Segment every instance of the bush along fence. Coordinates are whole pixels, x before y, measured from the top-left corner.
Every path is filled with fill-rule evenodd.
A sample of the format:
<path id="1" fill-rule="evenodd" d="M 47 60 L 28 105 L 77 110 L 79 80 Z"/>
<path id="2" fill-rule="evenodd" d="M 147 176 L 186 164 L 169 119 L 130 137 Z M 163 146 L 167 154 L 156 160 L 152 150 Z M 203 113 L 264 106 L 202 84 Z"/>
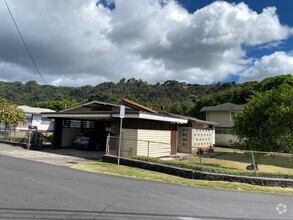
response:
<path id="1" fill-rule="evenodd" d="M 44 147 L 50 147 L 52 142 L 52 132 L 37 132 L 33 130 L 24 130 L 6 129 L 2 129 L 4 130 L 0 130 L 0 142 L 5 143 L 23 146 L 24 148 L 29 149 L 36 149 L 36 150 L 40 149 Z"/>
<path id="2" fill-rule="evenodd" d="M 269 178 L 293 180 L 293 155 L 289 154 L 270 152 L 246 151 L 241 150 L 215 147 L 213 148 L 198 148 L 194 147 L 192 150 L 193 154 L 176 153 L 170 156 L 171 152 L 171 143 L 167 143 L 153 142 L 148 140 L 129 139 L 125 140 L 121 140 L 121 144 L 120 155 L 125 158 L 129 158 L 141 161 L 143 161 L 170 166 L 197 171 L 219 174 L 230 175 L 245 176 L 257 178 Z M 119 138 L 115 137 L 108 137 L 106 149 L 106 154 L 114 156 L 118 156 L 119 146 Z"/>

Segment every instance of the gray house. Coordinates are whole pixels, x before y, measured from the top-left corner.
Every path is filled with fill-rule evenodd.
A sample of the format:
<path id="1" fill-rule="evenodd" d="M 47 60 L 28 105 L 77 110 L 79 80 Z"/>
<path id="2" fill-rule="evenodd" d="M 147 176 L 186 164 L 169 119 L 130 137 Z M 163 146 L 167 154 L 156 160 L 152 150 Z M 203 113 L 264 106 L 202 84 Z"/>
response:
<path id="1" fill-rule="evenodd" d="M 234 136 L 231 132 L 233 125 L 233 116 L 243 110 L 244 105 L 239 105 L 231 103 L 226 103 L 215 106 L 206 106 L 201 109 L 201 112 L 205 112 L 206 114 L 206 120 L 209 121 L 214 121 L 219 123 L 219 126 L 216 127 L 215 132 L 216 133 L 215 138 L 215 142 L 216 146 L 230 146 L 232 142 L 234 142 L 238 140 L 236 136 Z"/>

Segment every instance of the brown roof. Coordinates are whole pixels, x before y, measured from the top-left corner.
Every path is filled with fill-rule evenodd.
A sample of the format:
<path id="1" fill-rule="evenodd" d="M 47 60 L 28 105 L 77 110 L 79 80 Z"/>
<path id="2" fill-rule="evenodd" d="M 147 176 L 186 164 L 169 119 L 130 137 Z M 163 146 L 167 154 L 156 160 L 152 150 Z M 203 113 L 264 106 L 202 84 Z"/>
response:
<path id="1" fill-rule="evenodd" d="M 158 114 L 158 112 L 145 106 L 129 100 L 128 99 L 124 99 L 121 101 L 121 105 L 122 104 L 126 106 L 134 109 L 141 110 L 152 113 Z"/>

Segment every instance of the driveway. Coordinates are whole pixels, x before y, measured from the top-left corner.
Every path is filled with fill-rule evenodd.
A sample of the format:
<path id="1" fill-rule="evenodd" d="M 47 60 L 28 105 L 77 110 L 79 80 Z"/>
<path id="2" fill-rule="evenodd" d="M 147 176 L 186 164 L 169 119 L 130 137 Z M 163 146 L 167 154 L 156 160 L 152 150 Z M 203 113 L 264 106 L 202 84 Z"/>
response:
<path id="1" fill-rule="evenodd" d="M 0 143 L 0 155 L 4 155 L 12 157 L 20 158 L 35 161 L 47 163 L 56 165 L 65 166 L 69 166 L 73 164 L 79 163 L 92 162 L 100 160 L 104 152 L 90 151 L 85 151 L 73 149 L 43 149 L 42 151 L 28 150 L 21 147 L 5 144 Z"/>

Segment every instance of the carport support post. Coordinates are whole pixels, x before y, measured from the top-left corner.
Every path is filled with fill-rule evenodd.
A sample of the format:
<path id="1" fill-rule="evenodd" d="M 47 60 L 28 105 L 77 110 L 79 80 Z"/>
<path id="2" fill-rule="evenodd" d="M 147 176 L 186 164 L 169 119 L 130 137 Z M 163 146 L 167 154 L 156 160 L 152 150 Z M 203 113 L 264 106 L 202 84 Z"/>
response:
<path id="1" fill-rule="evenodd" d="M 148 156 L 147 160 L 149 161 L 149 158 L 150 154 L 149 156 L 150 145 L 150 141 L 147 141 L 148 145 L 148 149 L 147 156 Z"/>

